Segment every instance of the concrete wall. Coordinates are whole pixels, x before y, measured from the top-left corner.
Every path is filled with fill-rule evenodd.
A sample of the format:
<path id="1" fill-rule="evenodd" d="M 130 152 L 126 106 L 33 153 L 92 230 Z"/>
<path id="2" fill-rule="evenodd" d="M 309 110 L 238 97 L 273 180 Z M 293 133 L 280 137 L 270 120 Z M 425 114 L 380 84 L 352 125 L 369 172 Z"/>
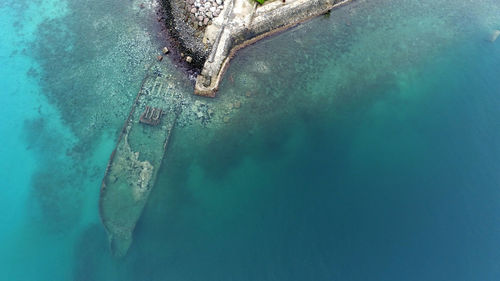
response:
<path id="1" fill-rule="evenodd" d="M 325 13 L 335 8 L 348 3 L 353 0 L 290 0 L 284 4 L 280 1 L 275 1 L 265 5 L 256 7 L 250 19 L 246 18 L 245 21 L 238 22 L 237 18 L 224 28 L 221 35 L 221 39 L 216 46 L 213 47 L 211 56 L 215 59 L 211 61 L 206 61 L 202 72 L 197 78 L 195 89 L 195 94 L 212 97 L 214 97 L 229 62 L 238 50 L 261 39 L 271 35 L 277 32 L 283 31 L 300 23 Z"/>

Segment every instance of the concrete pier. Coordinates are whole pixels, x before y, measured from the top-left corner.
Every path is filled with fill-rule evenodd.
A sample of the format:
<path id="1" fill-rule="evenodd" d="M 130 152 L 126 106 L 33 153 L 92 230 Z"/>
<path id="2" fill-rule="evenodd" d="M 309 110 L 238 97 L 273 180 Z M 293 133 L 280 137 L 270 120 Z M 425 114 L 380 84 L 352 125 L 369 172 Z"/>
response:
<path id="1" fill-rule="evenodd" d="M 278 0 L 267 2 L 262 6 L 253 1 L 247 0 L 229 0 L 223 9 L 223 15 L 214 20 L 213 24 L 207 27 L 204 35 L 203 42 L 212 45 L 212 50 L 204 65 L 201 74 L 197 76 L 195 87 L 195 94 L 210 97 L 214 97 L 226 69 L 231 59 L 238 50 L 265 37 L 287 29 L 312 18 L 328 12 L 335 8 L 348 3 L 353 0 L 288 0 L 284 3 Z"/>

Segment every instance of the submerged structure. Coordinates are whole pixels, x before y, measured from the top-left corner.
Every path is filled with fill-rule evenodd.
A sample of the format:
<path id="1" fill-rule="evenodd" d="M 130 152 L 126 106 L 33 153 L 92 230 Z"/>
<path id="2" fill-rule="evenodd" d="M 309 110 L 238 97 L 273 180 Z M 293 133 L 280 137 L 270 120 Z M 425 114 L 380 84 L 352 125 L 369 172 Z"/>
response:
<path id="1" fill-rule="evenodd" d="M 151 67 L 143 81 L 141 87 L 119 137 L 118 143 L 110 158 L 102 184 L 99 207 L 101 218 L 109 237 L 111 250 L 115 256 L 124 256 L 131 244 L 133 231 L 137 222 L 141 215 L 153 186 L 177 118 L 181 110 L 173 93 L 168 91 L 166 78 L 162 74 L 160 64 L 156 64 Z"/>
<path id="2" fill-rule="evenodd" d="M 133 232 L 146 204 L 157 174 L 168 147 L 168 143 L 174 129 L 177 119 L 183 108 L 179 96 L 169 91 L 166 86 L 169 82 L 163 73 L 165 65 L 159 60 L 148 71 L 121 132 L 118 142 L 110 158 L 102 184 L 99 204 L 101 218 L 109 237 L 111 250 L 114 255 L 120 257 L 126 254 L 132 242 Z M 187 63 L 198 65 L 202 72 L 196 77 L 195 93 L 203 96 L 214 97 L 229 61 L 237 50 L 266 36 L 286 29 L 313 17 L 327 12 L 352 0 L 267 0 L 263 6 L 252 0 L 163 0 L 163 4 L 169 17 L 167 23 L 178 41 L 180 50 Z"/>

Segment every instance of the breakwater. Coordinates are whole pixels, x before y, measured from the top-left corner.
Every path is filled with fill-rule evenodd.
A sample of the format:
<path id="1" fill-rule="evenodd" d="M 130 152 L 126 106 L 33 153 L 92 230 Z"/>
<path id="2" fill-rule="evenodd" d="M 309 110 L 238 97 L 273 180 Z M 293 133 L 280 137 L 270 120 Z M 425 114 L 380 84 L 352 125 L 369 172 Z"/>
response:
<path id="1" fill-rule="evenodd" d="M 204 38 L 204 42 L 212 42 L 213 46 L 201 72 L 197 77 L 195 88 L 195 93 L 204 96 L 214 97 L 226 69 L 231 59 L 239 49 L 271 35 L 285 30 L 312 18 L 328 12 L 333 9 L 342 5 L 346 4 L 352 0 L 289 0 L 285 2 L 279 1 L 273 1 L 263 5 L 251 4 L 247 1 L 241 0 L 232 0 L 224 9 L 222 18 L 214 21 L 215 25 L 208 27 Z"/>

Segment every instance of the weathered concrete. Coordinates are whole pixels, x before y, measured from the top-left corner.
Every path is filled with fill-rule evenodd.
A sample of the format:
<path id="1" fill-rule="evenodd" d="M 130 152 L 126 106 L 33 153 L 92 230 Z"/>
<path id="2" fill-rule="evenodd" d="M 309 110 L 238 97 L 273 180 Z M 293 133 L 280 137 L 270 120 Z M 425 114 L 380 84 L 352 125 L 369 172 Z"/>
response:
<path id="1" fill-rule="evenodd" d="M 288 0 L 284 3 L 280 0 L 272 1 L 262 5 L 258 5 L 250 0 L 228 0 L 225 5 L 222 17 L 220 15 L 206 30 L 203 41 L 213 46 L 200 75 L 197 76 L 195 87 L 195 94 L 210 97 L 214 97 L 226 69 L 231 59 L 238 50 L 265 37 L 287 29 L 319 15 L 326 13 L 335 8 L 345 4 L 353 0 Z"/>

